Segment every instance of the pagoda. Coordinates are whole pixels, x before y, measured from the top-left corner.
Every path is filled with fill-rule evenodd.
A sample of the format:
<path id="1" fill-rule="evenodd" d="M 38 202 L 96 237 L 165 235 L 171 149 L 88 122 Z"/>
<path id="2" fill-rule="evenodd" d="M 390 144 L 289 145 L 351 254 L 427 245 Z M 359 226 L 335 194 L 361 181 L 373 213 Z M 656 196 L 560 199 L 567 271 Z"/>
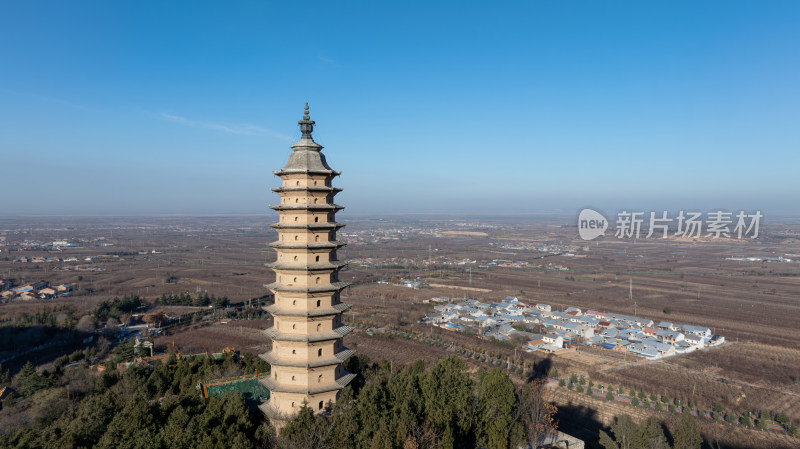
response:
<path id="1" fill-rule="evenodd" d="M 282 181 L 281 187 L 273 189 L 280 197 L 280 204 L 270 207 L 279 213 L 279 221 L 271 226 L 278 231 L 278 240 L 268 245 L 277 251 L 276 262 L 267 265 L 275 271 L 275 282 L 264 286 L 274 292 L 274 303 L 264 307 L 274 318 L 274 326 L 262 332 L 272 340 L 272 350 L 259 356 L 271 364 L 271 373 L 261 381 L 270 390 L 270 398 L 259 408 L 279 426 L 306 405 L 318 413 L 324 413 L 337 398 L 338 394 L 355 376 L 344 369 L 343 362 L 355 352 L 343 346 L 342 338 L 353 328 L 342 324 L 342 313 L 351 306 L 340 301 L 340 294 L 348 284 L 339 280 L 339 272 L 346 264 L 338 259 L 337 251 L 345 244 L 336 240 L 337 230 L 345 225 L 335 222 L 335 213 L 344 208 L 333 203 L 334 196 L 341 190 L 332 186 L 332 180 L 340 174 L 329 167 L 319 145 L 311 137 L 315 122 L 310 120 L 307 102 L 303 117 L 299 124 L 303 135 L 295 145 L 286 165 L 275 173 Z"/>

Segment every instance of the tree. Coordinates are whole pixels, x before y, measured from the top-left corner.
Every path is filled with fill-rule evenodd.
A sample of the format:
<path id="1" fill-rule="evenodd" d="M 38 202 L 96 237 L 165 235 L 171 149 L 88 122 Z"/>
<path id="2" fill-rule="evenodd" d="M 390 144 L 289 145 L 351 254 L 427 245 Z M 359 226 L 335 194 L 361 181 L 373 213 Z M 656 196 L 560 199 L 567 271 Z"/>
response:
<path id="1" fill-rule="evenodd" d="M 637 426 L 633 421 L 631 417 L 627 415 L 618 416 L 616 421 L 611 427 L 612 436 L 603 431 L 600 432 L 600 437 L 599 442 L 605 449 L 670 449 L 660 423 L 654 417 Z"/>
<path id="2" fill-rule="evenodd" d="M 85 315 L 80 318 L 75 327 L 76 330 L 80 332 L 93 332 L 96 327 L 95 323 L 91 316 Z"/>
<path id="3" fill-rule="evenodd" d="M 760 415 L 757 423 L 757 427 L 762 430 L 766 430 L 768 425 L 768 422 L 770 419 L 768 412 L 765 410 L 763 410 Z"/>
<path id="4" fill-rule="evenodd" d="M 603 431 L 600 432 L 600 444 L 607 449 L 633 449 L 637 447 L 636 444 L 639 437 L 639 430 L 637 426 L 629 415 L 623 415 L 616 418 L 615 422 L 611 427 L 613 438 Z"/>
<path id="5" fill-rule="evenodd" d="M 548 401 L 545 396 L 546 388 L 545 390 L 546 381 L 543 379 L 537 379 L 524 386 L 518 394 L 518 406 L 527 441 L 535 446 L 541 435 L 550 429 L 556 429 L 554 417 L 557 410 L 554 404 Z M 578 384 L 578 391 L 583 388 Z"/>
<path id="6" fill-rule="evenodd" d="M 558 382 L 559 387 L 563 387 L 565 386 L 565 382 L 564 379 L 559 379 L 559 384 Z"/>
<path id="7" fill-rule="evenodd" d="M 679 419 L 677 429 L 674 436 L 674 449 L 700 449 L 703 441 L 701 436 L 699 427 L 694 417 L 688 413 L 682 413 Z"/>
<path id="8" fill-rule="evenodd" d="M 742 416 L 741 423 L 742 425 L 746 427 L 750 427 L 752 424 L 751 418 L 750 417 L 749 412 L 747 412 Z"/>
<path id="9" fill-rule="evenodd" d="M 712 411 L 712 415 L 715 420 L 721 419 L 723 415 L 723 408 L 720 402 L 718 402 L 714 404 Z"/>
<path id="10" fill-rule="evenodd" d="M 639 405 L 639 401 L 635 396 L 631 398 L 631 405 L 635 406 L 634 407 Z"/>
<path id="11" fill-rule="evenodd" d="M 21 394 L 26 397 L 30 397 L 35 393 L 48 387 L 49 385 L 49 380 L 38 373 L 29 360 L 23 367 L 17 377 L 17 383 Z"/>
<path id="12" fill-rule="evenodd" d="M 9 383 L 11 380 L 10 370 L 4 370 L 1 363 L 0 365 L 0 383 L 5 384 Z"/>
<path id="13" fill-rule="evenodd" d="M 333 407 L 331 414 L 333 425 L 330 436 L 330 440 L 340 442 L 339 447 L 343 449 L 350 449 L 355 448 L 355 441 L 359 430 L 358 413 L 353 395 L 353 389 L 349 386 L 342 390 L 339 398 Z"/>
<path id="14" fill-rule="evenodd" d="M 117 345 L 112 351 L 112 355 L 109 359 L 112 365 L 115 365 L 122 362 L 130 361 L 134 359 L 135 355 L 134 341 L 131 339 L 126 339 Z"/>
<path id="15" fill-rule="evenodd" d="M 655 418 L 652 417 L 641 424 L 639 428 L 638 447 L 650 449 L 670 449 L 665 436 L 662 426 Z"/>
<path id="16" fill-rule="evenodd" d="M 331 448 L 334 446 L 328 441 L 331 427 L 323 418 L 315 416 L 313 410 L 304 403 L 298 414 L 281 429 L 280 434 L 282 442 L 282 446 L 286 448 L 301 449 Z"/>
<path id="17" fill-rule="evenodd" d="M 471 404 L 472 382 L 467 372 L 467 367 L 461 359 L 453 356 L 441 360 L 426 373 L 421 385 L 424 400 L 426 417 L 432 428 L 443 433 L 443 449 L 452 449 L 457 439 L 466 433 L 470 426 L 472 417 L 468 412 L 472 409 Z"/>
<path id="18" fill-rule="evenodd" d="M 612 401 L 614 400 L 614 396 L 610 388 L 605 397 L 607 401 Z"/>
<path id="19" fill-rule="evenodd" d="M 152 326 L 160 326 L 162 322 L 166 321 L 166 316 L 163 311 L 159 311 L 153 313 L 147 314 L 143 317 L 143 321 L 148 324 Z"/>
<path id="20" fill-rule="evenodd" d="M 520 433 L 519 422 L 515 419 L 517 404 L 514 386 L 509 377 L 496 368 L 481 376 L 477 389 L 478 411 L 478 426 L 477 431 L 479 439 L 487 449 L 506 449 L 510 447 L 511 443 L 519 438 Z"/>

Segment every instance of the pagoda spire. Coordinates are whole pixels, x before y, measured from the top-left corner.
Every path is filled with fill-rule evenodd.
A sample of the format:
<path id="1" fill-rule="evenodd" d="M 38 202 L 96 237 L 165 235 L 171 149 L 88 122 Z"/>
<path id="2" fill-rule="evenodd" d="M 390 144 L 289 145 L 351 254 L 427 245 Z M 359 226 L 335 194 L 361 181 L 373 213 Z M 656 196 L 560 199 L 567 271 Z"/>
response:
<path id="1" fill-rule="evenodd" d="M 310 119 L 308 101 L 305 104 L 303 119 L 297 123 L 301 126 L 302 135 L 301 139 L 308 139 L 313 141 L 312 133 L 315 122 Z"/>

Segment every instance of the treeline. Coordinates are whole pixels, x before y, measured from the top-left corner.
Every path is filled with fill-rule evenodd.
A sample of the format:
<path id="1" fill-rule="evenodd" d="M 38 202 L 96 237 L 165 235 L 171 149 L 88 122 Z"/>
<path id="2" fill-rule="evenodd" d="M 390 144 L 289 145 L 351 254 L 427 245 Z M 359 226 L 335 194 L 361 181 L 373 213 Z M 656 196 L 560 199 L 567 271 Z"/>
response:
<path id="1" fill-rule="evenodd" d="M 199 380 L 266 370 L 266 363 L 247 354 L 238 361 L 229 356 L 220 360 L 198 359 L 188 361 L 171 358 L 164 363 L 131 367 L 123 373 L 112 369 L 96 375 L 85 363 L 70 367 L 63 362 L 58 363 L 54 372 L 36 372 L 32 366 L 26 366 L 14 385 L 23 396 L 5 400 L 4 410 L 0 410 L 0 447 L 21 448 L 56 448 L 79 447 L 110 448 L 196 448 L 242 448 L 265 447 L 270 440 L 268 429 L 261 424 L 260 414 L 249 409 L 241 395 L 232 393 L 219 397 L 212 396 L 207 402 L 200 397 L 195 385 Z"/>
<path id="2" fill-rule="evenodd" d="M 43 345 L 70 344 L 76 339 L 84 338 L 73 331 L 78 330 L 76 325 L 78 318 L 73 308 L 68 306 L 55 306 L 53 307 L 43 307 L 31 313 L 24 312 L 7 318 L 0 325 L 0 359 Z"/>
<path id="3" fill-rule="evenodd" d="M 395 372 L 388 362 L 370 367 L 352 365 L 364 362 L 357 356 L 348 361 L 348 369 L 365 373 L 352 387 L 344 390 L 328 416 L 316 416 L 307 406 L 283 429 L 277 442 L 279 447 L 305 449 L 333 448 L 352 449 L 390 449 L 440 447 L 444 449 L 461 448 L 505 449 L 536 440 L 543 432 L 552 427 L 555 408 L 544 396 L 543 380 L 534 382 L 517 389 L 508 376 L 498 369 L 478 371 L 477 376 L 470 375 L 468 366 L 458 357 L 450 356 L 426 370 L 421 361 Z"/>
<path id="4" fill-rule="evenodd" d="M 4 326 L 27 327 L 40 325 L 56 327 L 68 328 L 74 325 L 74 316 L 75 311 L 73 307 L 64 305 L 57 305 L 50 307 L 43 307 L 31 313 L 27 312 L 22 312 L 16 315 L 10 314 L 3 318 L 0 322 Z"/>
<path id="5" fill-rule="evenodd" d="M 307 406 L 276 436 L 259 413 L 250 409 L 239 393 L 202 400 L 196 388 L 197 381 L 267 370 L 266 363 L 246 353 L 240 360 L 227 356 L 220 360 L 208 359 L 181 360 L 173 357 L 162 363 L 129 367 L 124 373 L 113 368 L 97 375 L 82 361 L 89 353 L 59 360 L 52 372 L 38 371 L 28 364 L 13 385 L 23 396 L 5 400 L 5 409 L 0 410 L 0 446 L 20 449 L 79 447 L 112 448 L 157 447 L 184 448 L 326 448 L 359 449 L 424 448 L 429 447 L 507 449 L 525 441 L 533 441 L 544 431 L 553 426 L 554 407 L 543 395 L 542 381 L 516 388 L 507 376 L 497 369 L 472 373 L 460 358 L 450 357 L 425 370 L 422 361 L 396 371 L 388 361 L 376 366 L 359 357 L 350 358 L 347 368 L 359 374 L 325 416 L 318 416 Z"/>
<path id="6" fill-rule="evenodd" d="M 199 294 L 193 297 L 187 293 L 183 293 L 179 294 L 165 294 L 155 299 L 153 304 L 160 305 L 202 306 L 227 307 L 230 303 L 227 296 L 220 296 L 218 297 L 212 294 L 210 295 L 206 293 L 202 295 Z"/>
<path id="7" fill-rule="evenodd" d="M 98 320 L 105 320 L 109 318 L 119 319 L 123 315 L 132 313 L 145 304 L 141 298 L 137 295 L 128 295 L 120 299 L 115 297 L 113 300 L 107 300 L 100 302 L 92 314 Z"/>

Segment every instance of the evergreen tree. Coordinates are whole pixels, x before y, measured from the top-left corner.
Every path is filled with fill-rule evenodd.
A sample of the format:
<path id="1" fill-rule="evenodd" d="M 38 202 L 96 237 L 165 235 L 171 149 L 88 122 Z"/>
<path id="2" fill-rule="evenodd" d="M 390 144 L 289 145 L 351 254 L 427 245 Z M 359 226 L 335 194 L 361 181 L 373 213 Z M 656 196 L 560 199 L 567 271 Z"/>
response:
<path id="1" fill-rule="evenodd" d="M 442 433 L 442 449 L 452 449 L 456 441 L 467 434 L 470 427 L 472 418 L 469 413 L 472 394 L 472 382 L 467 372 L 467 367 L 462 360 L 454 356 L 451 356 L 441 360 L 426 372 L 421 385 L 424 401 L 426 418 L 434 430 Z"/>
<path id="2" fill-rule="evenodd" d="M 674 449 L 700 449 L 703 441 L 701 436 L 699 427 L 694 417 L 687 413 L 682 413 L 679 419 L 677 429 L 674 436 Z"/>
<path id="3" fill-rule="evenodd" d="M 333 425 L 330 436 L 330 441 L 336 442 L 337 449 L 356 449 L 356 438 L 359 429 L 358 414 L 353 396 L 353 389 L 349 386 L 343 389 L 338 400 L 334 405 L 331 413 L 332 417 Z"/>
<path id="4" fill-rule="evenodd" d="M 280 436 L 286 448 L 301 449 L 331 448 L 332 446 L 328 439 L 330 427 L 324 419 L 315 415 L 312 409 L 304 403 L 298 414 L 283 427 L 280 432 Z"/>
<path id="5" fill-rule="evenodd" d="M 760 415 L 757 423 L 757 427 L 762 430 L 766 430 L 770 419 L 768 412 L 765 410 L 763 411 L 762 411 Z"/>
<path id="6" fill-rule="evenodd" d="M 669 449 L 669 447 L 662 427 L 658 421 L 652 417 L 639 426 L 638 440 L 637 447 L 644 449 Z"/>
<path id="7" fill-rule="evenodd" d="M 358 420 L 358 432 L 356 436 L 356 442 L 359 447 L 370 447 L 381 425 L 388 417 L 388 399 L 383 377 L 378 374 L 369 378 L 366 384 L 361 390 L 355 403 Z"/>
<path id="8" fill-rule="evenodd" d="M 612 438 L 602 430 L 600 436 L 600 444 L 607 449 L 637 449 L 637 443 L 640 439 L 638 426 L 633 421 L 629 415 L 623 415 L 616 418 L 615 423 L 611 426 Z"/>
<path id="9" fill-rule="evenodd" d="M 520 433 L 519 423 L 515 421 L 516 402 L 515 389 L 509 377 L 496 368 L 482 375 L 477 388 L 478 410 L 478 422 L 477 433 L 482 445 L 488 449 L 508 449 L 513 441 L 519 438 Z"/>
<path id="10" fill-rule="evenodd" d="M 36 370 L 29 360 L 23 367 L 17 377 L 17 383 L 19 387 L 19 391 L 23 396 L 28 397 L 32 396 L 35 393 L 48 387 L 49 385 L 49 380 L 36 371 Z"/>
<path id="11" fill-rule="evenodd" d="M 722 406 L 720 402 L 718 402 L 714 404 L 712 411 L 712 415 L 715 420 L 721 419 L 723 415 L 723 410 Z"/>

